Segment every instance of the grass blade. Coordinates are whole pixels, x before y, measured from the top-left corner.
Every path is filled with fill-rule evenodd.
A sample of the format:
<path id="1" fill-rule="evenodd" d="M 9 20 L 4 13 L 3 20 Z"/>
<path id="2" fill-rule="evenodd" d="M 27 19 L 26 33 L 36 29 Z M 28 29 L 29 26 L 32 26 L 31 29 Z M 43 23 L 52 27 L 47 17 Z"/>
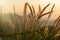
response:
<path id="1" fill-rule="evenodd" d="M 49 2 L 49 4 L 45 6 L 39 15 L 37 19 L 38 20 L 41 16 L 42 14 L 45 10 L 50 4 Z"/>

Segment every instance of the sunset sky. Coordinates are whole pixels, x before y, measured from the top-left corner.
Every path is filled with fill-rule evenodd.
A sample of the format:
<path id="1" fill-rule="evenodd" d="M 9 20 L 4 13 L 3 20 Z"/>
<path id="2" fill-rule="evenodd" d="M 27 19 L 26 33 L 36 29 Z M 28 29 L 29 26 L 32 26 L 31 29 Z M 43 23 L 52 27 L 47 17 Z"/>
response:
<path id="1" fill-rule="evenodd" d="M 0 9 L 2 7 L 3 14 L 4 13 L 13 12 L 13 5 L 14 5 L 16 9 L 16 13 L 21 13 L 21 15 L 22 15 L 24 7 L 25 2 L 29 2 L 28 3 L 33 5 L 35 8 L 36 12 L 38 12 L 38 6 L 40 3 L 41 9 L 49 3 L 51 3 L 51 5 L 47 8 L 46 12 L 47 10 L 51 10 L 49 9 L 51 8 L 53 4 L 55 4 L 54 13 L 52 14 L 56 14 L 53 16 L 57 16 L 56 17 L 60 15 L 60 0 L 0 0 Z"/>

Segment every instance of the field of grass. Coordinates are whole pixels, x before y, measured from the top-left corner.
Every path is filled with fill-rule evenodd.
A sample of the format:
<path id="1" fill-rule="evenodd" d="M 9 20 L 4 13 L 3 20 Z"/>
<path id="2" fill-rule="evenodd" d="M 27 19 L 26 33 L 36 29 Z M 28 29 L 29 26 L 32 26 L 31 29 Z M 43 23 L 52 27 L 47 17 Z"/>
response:
<path id="1" fill-rule="evenodd" d="M 33 5 L 30 6 L 29 3 L 26 2 L 24 7 L 24 15 L 23 16 L 20 16 L 20 15 L 16 14 L 15 7 L 13 6 L 13 9 L 14 9 L 14 14 L 11 14 L 10 12 L 8 16 L 5 16 L 3 17 L 3 14 L 1 14 L 2 16 L 0 16 L 0 40 L 60 40 L 60 23 L 59 22 L 60 22 L 60 17 L 58 17 L 58 19 L 55 20 L 53 23 L 51 21 L 52 25 L 48 24 L 49 23 L 49 19 L 51 16 L 52 15 L 52 12 L 55 12 L 53 10 L 55 6 L 55 4 L 53 4 L 52 8 L 51 8 L 51 11 L 47 12 L 47 13 L 44 13 L 44 11 L 46 10 L 47 7 L 49 7 L 50 3 L 46 5 L 46 6 L 41 10 L 40 5 L 39 5 L 39 11 L 38 14 L 36 15 L 35 9 Z M 45 16 L 45 15 L 48 15 L 48 17 L 45 22 L 45 20 L 41 21 L 42 20 L 41 17 Z M 30 11 L 30 14 L 27 15 L 27 7 L 29 8 Z M 6 18 L 4 19 L 4 18 Z M 3 19 L 2 19 L 3 18 Z"/>

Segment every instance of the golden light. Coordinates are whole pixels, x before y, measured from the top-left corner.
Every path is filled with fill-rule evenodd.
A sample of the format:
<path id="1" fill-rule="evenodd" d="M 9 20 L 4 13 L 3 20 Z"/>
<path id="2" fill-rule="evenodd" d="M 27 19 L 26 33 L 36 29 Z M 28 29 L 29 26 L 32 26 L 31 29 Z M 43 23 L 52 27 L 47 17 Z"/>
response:
<path id="1" fill-rule="evenodd" d="M 59 4 L 60 2 L 60 0 L 51 0 L 50 2 L 55 4 Z"/>
<path id="2" fill-rule="evenodd" d="M 0 0 L 0 4 L 3 5 L 4 4 L 4 0 Z"/>

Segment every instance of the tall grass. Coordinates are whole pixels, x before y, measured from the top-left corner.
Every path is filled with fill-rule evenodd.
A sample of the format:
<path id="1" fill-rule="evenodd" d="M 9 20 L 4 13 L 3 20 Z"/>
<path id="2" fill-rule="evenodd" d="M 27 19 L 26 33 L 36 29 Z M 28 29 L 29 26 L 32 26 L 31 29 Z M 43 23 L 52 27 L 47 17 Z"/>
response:
<path id="1" fill-rule="evenodd" d="M 49 21 L 49 19 L 51 17 L 52 14 L 52 12 L 55 12 L 53 10 L 55 6 L 55 4 L 52 6 L 51 11 L 48 12 L 43 14 L 43 13 L 50 4 L 50 3 L 48 4 L 41 10 L 41 8 L 39 4 L 39 11 L 38 14 L 37 14 L 38 16 L 36 16 L 36 12 L 35 12 L 35 9 L 33 5 L 29 5 L 29 3 L 26 2 L 24 7 L 24 14 L 23 17 L 19 16 L 18 14 L 16 14 L 15 7 L 13 5 L 14 15 L 11 14 L 11 13 L 9 13 L 10 14 L 10 22 L 4 24 L 4 22 L 3 22 L 3 30 L 4 30 L 5 28 L 4 28 L 6 26 L 7 31 L 5 30 L 5 34 L 4 31 L 2 31 L 3 33 L 0 34 L 1 40 L 60 40 L 60 35 L 57 35 L 59 30 L 60 30 L 60 27 L 57 26 L 60 21 L 60 18 L 59 21 L 56 23 L 56 25 L 55 24 L 51 26 L 49 26 L 47 22 Z M 47 21 L 46 21 L 45 26 L 43 24 L 45 22 L 45 20 L 41 23 L 41 21 L 39 19 L 41 19 L 41 17 L 42 17 L 46 15 L 49 14 Z M 27 15 L 27 7 L 29 7 L 29 9 L 31 14 Z M 12 27 L 14 26 L 14 30 L 12 30 Z M 55 26 L 59 28 L 55 28 Z M 0 28 L 2 30 L 1 28 L 2 27 L 0 24 L 1 27 Z M 11 32 L 11 29 L 13 32 Z M 42 24 L 43 26 L 41 27 Z M 11 27 L 10 29 L 9 27 Z M 38 14 L 39 14 L 39 15 Z M 39 20 L 39 21 L 38 20 Z"/>

